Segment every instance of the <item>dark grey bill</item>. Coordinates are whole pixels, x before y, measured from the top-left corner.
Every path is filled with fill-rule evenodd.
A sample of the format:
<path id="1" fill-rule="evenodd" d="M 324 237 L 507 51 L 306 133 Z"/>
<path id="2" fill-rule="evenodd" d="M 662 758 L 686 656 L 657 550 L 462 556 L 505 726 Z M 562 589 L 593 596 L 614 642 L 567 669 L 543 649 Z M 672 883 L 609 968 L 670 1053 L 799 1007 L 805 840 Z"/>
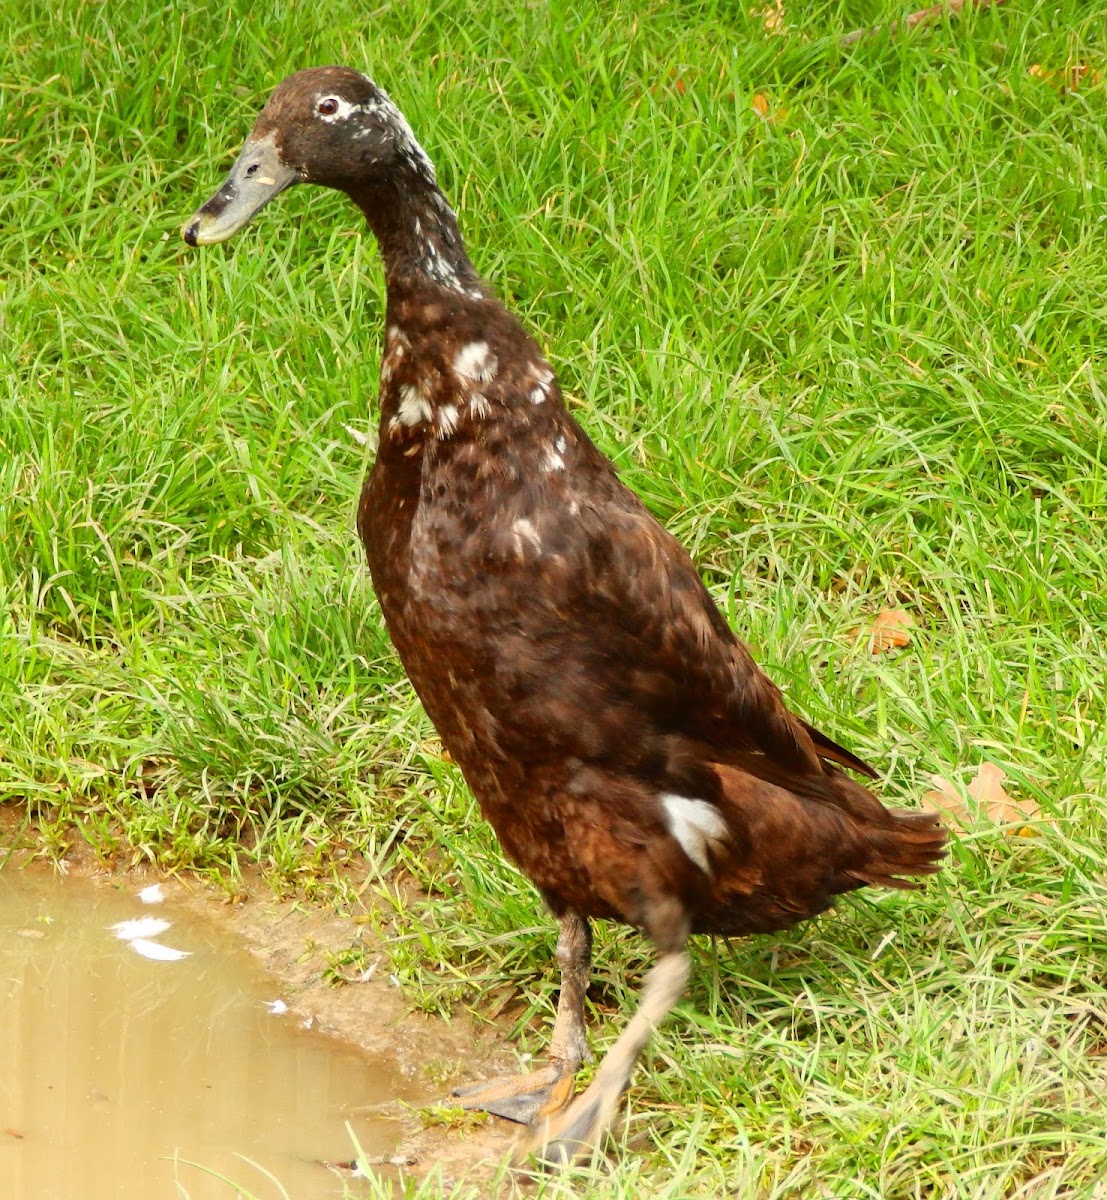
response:
<path id="1" fill-rule="evenodd" d="M 189 245 L 196 246 L 218 243 L 229 238 L 245 225 L 270 200 L 299 179 L 298 173 L 281 162 L 274 136 L 270 134 L 264 138 L 247 141 L 223 185 L 181 228 L 182 237 Z"/>

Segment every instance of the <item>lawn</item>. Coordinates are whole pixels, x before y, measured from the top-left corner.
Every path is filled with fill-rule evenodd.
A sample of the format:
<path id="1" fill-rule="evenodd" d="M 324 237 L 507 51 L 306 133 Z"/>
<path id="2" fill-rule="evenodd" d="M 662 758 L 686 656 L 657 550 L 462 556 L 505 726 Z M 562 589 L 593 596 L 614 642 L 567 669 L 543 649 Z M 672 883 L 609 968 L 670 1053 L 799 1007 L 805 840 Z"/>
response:
<path id="1" fill-rule="evenodd" d="M 542 1184 L 544 1196 L 1026 1200 L 1107 1196 L 1107 767 L 1104 554 L 1107 508 L 1107 20 L 1084 0 L 1017 0 L 913 36 L 838 46 L 843 32 L 904 12 L 903 0 L 649 0 L 580 5 L 429 0 L 376 8 L 270 0 L 162 5 L 0 0 L 0 801 L 49 855 L 82 838 L 110 863 L 141 859 L 226 880 L 255 863 L 277 888 L 344 903 L 349 862 L 367 860 L 398 976 L 422 1007 L 511 1013 L 503 1032 L 522 1052 L 541 1053 L 556 992 L 552 930 L 530 885 L 505 863 L 392 656 L 352 528 L 355 501 L 370 455 L 349 432 L 373 431 L 383 287 L 373 242 L 343 197 L 302 188 L 281 199 L 227 247 L 188 251 L 177 227 L 220 180 L 270 88 L 291 69 L 335 60 L 364 68 L 392 92 L 438 167 L 478 267 L 541 339 L 579 418 L 663 522 L 688 545 L 732 623 L 801 712 L 880 767 L 889 804 L 916 806 L 936 775 L 962 786 L 990 763 L 1031 816 L 1013 828 L 970 814 L 942 875 L 918 894 L 859 894 L 794 934 L 698 946 L 692 993 L 655 1040 L 630 1096 L 629 1147 L 598 1175 Z M 648 950 L 629 930 L 600 930 L 592 1018 L 600 1049 L 632 1009 Z M 856 634 L 883 608 L 905 609 L 915 622 L 910 645 L 876 656 Z"/>

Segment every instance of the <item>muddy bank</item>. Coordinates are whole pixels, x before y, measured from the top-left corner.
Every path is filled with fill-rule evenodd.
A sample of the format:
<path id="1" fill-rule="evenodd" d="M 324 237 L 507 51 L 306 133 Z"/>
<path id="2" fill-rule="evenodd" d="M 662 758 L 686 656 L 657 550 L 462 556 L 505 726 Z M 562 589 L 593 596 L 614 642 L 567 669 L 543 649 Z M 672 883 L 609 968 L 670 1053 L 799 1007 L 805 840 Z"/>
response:
<path id="1" fill-rule="evenodd" d="M 282 1002 L 302 1026 L 343 1040 L 378 1065 L 382 1076 L 396 1078 L 403 1100 L 373 1098 L 365 1112 L 386 1116 L 396 1132 L 396 1145 L 373 1164 L 384 1176 L 420 1178 L 438 1167 L 448 1183 L 468 1182 L 486 1190 L 520 1133 L 516 1127 L 492 1118 L 482 1125 L 441 1123 L 421 1110 L 437 1105 L 456 1084 L 516 1070 L 510 1047 L 492 1029 L 479 1027 L 464 1014 L 447 1021 L 412 1011 L 389 971 L 387 950 L 354 914 L 340 916 L 326 908 L 299 901 L 278 900 L 260 878 L 248 878 L 232 902 L 223 890 L 191 878 L 166 877 L 146 868 L 119 871 L 103 869 L 89 849 L 77 845 L 57 867 L 31 859 L 30 850 L 12 854 L 3 871 L 25 870 L 39 876 L 60 870 L 98 888 L 135 897 L 155 882 L 161 885 L 165 905 L 225 928 L 257 960 L 269 977 L 273 998 Z M 380 961 L 367 979 L 336 985 L 328 968 L 358 937 Z"/>

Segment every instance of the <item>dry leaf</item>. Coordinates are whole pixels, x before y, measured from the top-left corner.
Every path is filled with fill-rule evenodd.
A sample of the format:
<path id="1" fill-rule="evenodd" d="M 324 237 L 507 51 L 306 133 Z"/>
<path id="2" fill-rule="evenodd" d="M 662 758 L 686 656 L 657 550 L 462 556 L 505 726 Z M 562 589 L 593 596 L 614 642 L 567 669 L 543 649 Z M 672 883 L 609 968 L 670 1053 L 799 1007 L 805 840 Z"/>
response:
<path id="1" fill-rule="evenodd" d="M 1031 798 L 1015 800 L 1001 786 L 1007 774 L 994 764 L 985 762 L 978 769 L 977 774 L 968 787 L 968 792 L 992 822 L 1004 824 L 1013 824 L 1023 821 L 1037 819 L 1040 815 L 1040 808 Z M 1021 836 L 1029 836 L 1034 831 L 1024 826 L 1012 831 Z"/>
<path id="2" fill-rule="evenodd" d="M 650 90 L 653 95 L 662 95 L 668 87 L 682 97 L 686 92 L 686 84 L 684 79 L 676 68 L 671 68 L 664 82 L 653 85 Z"/>
<path id="3" fill-rule="evenodd" d="M 960 792 L 952 783 L 940 776 L 932 774 L 928 776 L 935 790 L 927 791 L 921 798 L 922 805 L 929 810 L 944 815 L 952 823 L 966 827 L 968 815 L 967 808 Z"/>
<path id="4" fill-rule="evenodd" d="M 769 33 L 781 34 L 786 31 L 786 25 L 783 0 L 775 0 L 763 9 L 752 8 L 749 15 L 762 20 L 763 28 Z"/>
<path id="5" fill-rule="evenodd" d="M 1060 93 L 1079 90 L 1081 86 L 1094 86 L 1103 80 L 1103 71 L 1092 68 L 1088 63 L 1078 63 L 1062 68 L 1047 68 L 1039 64 L 1033 64 L 1028 69 L 1028 75 L 1038 78 Z"/>
<path id="6" fill-rule="evenodd" d="M 883 609 L 873 619 L 868 629 L 860 628 L 853 633 L 854 641 L 867 638 L 869 652 L 874 655 L 908 645 L 912 640 L 911 630 L 915 623 L 910 613 L 903 609 Z"/>
<path id="7" fill-rule="evenodd" d="M 996 764 L 983 763 L 967 787 L 967 794 L 975 803 L 977 811 L 993 823 L 1014 826 L 1010 831 L 1019 836 L 1031 836 L 1034 830 L 1020 822 L 1037 820 L 1040 816 L 1039 806 L 1031 799 L 1014 799 L 1001 787 L 1006 775 Z M 923 805 L 931 810 L 944 814 L 953 822 L 964 827 L 968 826 L 970 814 L 961 792 L 954 784 L 938 775 L 929 775 L 935 790 L 927 791 L 922 798 Z"/>
<path id="8" fill-rule="evenodd" d="M 783 106 L 773 107 L 771 98 L 767 92 L 758 92 L 753 95 L 750 102 L 753 109 L 767 123 L 774 124 L 784 120 L 788 114 L 788 109 Z"/>

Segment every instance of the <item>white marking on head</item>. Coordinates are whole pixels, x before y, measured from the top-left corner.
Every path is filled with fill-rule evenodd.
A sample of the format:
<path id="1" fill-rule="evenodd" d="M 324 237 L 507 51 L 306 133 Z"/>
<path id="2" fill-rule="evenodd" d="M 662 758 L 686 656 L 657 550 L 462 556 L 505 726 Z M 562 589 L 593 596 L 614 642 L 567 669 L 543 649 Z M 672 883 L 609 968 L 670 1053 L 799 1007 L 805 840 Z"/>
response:
<path id="1" fill-rule="evenodd" d="M 355 104 L 337 95 L 320 95 L 315 98 L 315 115 L 325 123 L 332 125 L 347 120 L 354 115 L 372 111 L 375 106 L 369 105 Z M 322 111 L 322 107 L 334 107 L 334 111 L 330 112 Z"/>
<path id="2" fill-rule="evenodd" d="M 545 462 L 546 472 L 565 471 L 565 461 L 561 454 L 555 449 L 551 447 L 546 449 Z"/>
<path id="3" fill-rule="evenodd" d="M 524 551 L 524 540 L 528 541 L 536 552 L 541 552 L 542 544 L 538 531 L 532 522 L 526 518 L 518 518 L 513 523 L 512 530 L 517 554 L 522 558 Z"/>
<path id="4" fill-rule="evenodd" d="M 498 360 L 490 354 L 487 342 L 479 341 L 467 344 L 456 355 L 453 366 L 454 371 L 461 379 L 483 382 L 491 380 L 496 375 Z"/>
<path id="5" fill-rule="evenodd" d="M 539 382 L 530 392 L 529 397 L 530 401 L 536 405 L 543 404 L 548 397 L 548 384 Z"/>
<path id="6" fill-rule="evenodd" d="M 406 384 L 400 387 L 400 403 L 397 414 L 398 419 L 402 424 L 413 426 L 430 419 L 433 414 L 431 405 L 420 389 L 414 385 Z"/>
<path id="7" fill-rule="evenodd" d="M 564 435 L 559 435 L 555 441 L 555 447 L 558 453 L 564 454 L 567 449 L 567 440 Z"/>
<path id="8" fill-rule="evenodd" d="M 441 436 L 449 437 L 457 430 L 458 424 L 459 411 L 456 406 L 448 404 L 441 407 L 437 414 L 437 423 Z"/>
<path id="9" fill-rule="evenodd" d="M 433 183 L 436 179 L 433 164 L 415 138 L 412 130 L 405 117 L 383 89 L 377 88 L 381 102 L 374 106 L 391 126 L 393 130 L 395 146 L 398 152 L 409 159 L 413 165 Z"/>
<path id="10" fill-rule="evenodd" d="M 686 855 L 708 875 L 712 875 L 708 851 L 721 852 L 729 836 L 728 827 L 716 807 L 704 800 L 668 793 L 661 794 L 659 798 L 664 809 L 669 831 Z"/>

